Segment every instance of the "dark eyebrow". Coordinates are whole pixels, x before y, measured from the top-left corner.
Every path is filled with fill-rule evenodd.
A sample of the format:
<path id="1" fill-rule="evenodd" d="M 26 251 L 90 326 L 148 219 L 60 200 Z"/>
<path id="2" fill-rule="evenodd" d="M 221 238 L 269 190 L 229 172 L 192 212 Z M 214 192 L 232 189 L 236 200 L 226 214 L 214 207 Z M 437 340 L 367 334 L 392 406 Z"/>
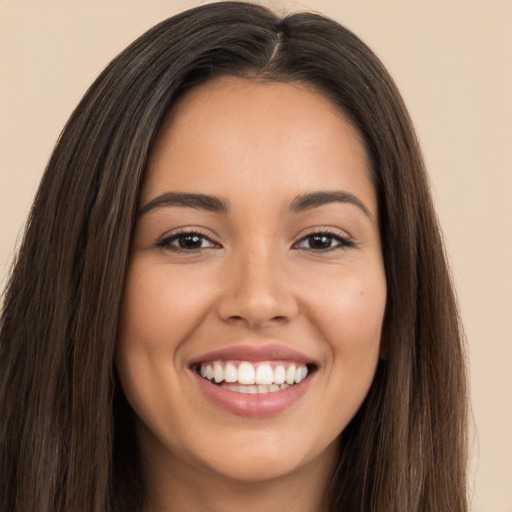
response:
<path id="1" fill-rule="evenodd" d="M 156 197 L 147 203 L 140 211 L 139 215 L 145 214 L 152 210 L 162 207 L 185 207 L 204 210 L 212 212 L 225 214 L 229 213 L 229 206 L 228 202 L 217 197 L 203 194 L 172 192 L 167 192 Z"/>
<path id="2" fill-rule="evenodd" d="M 315 192 L 303 194 L 295 198 L 289 206 L 289 211 L 296 213 L 315 208 L 331 203 L 338 202 L 351 204 L 357 207 L 366 214 L 365 215 L 371 218 L 371 214 L 362 201 L 352 194 L 344 191 L 321 191 L 319 192 Z"/>

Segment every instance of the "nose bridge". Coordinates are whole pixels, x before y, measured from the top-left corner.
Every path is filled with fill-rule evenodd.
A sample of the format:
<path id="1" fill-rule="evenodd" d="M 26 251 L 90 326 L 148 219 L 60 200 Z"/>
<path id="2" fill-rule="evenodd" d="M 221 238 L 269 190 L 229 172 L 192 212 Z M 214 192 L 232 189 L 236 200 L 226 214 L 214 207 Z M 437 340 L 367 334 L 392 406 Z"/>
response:
<path id="1" fill-rule="evenodd" d="M 240 255 L 238 279 L 237 278 L 238 296 L 246 296 L 250 300 L 258 300 L 258 298 L 268 300 L 276 295 L 278 284 L 279 263 L 278 259 L 271 249 L 263 244 L 259 244 L 258 247 L 249 248 Z"/>
<path id="2" fill-rule="evenodd" d="M 219 304 L 219 315 L 225 320 L 246 322 L 252 329 L 270 322 L 290 320 L 297 313 L 297 306 L 291 289 L 290 282 L 286 280 L 285 260 L 274 245 L 269 243 L 265 240 L 252 238 L 252 242 L 234 250 L 227 267 L 225 278 L 224 292 Z"/>

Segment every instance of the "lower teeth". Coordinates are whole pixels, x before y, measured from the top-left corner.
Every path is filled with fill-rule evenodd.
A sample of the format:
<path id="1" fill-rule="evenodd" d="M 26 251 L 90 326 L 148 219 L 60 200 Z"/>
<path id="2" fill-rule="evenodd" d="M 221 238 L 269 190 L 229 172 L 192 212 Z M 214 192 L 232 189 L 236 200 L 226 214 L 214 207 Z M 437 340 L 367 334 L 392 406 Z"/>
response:
<path id="1" fill-rule="evenodd" d="M 275 384 L 265 385 L 242 385 L 233 383 L 233 384 L 224 382 L 220 386 L 231 391 L 242 393 L 253 394 L 258 394 L 269 393 L 278 391 L 286 389 L 290 387 L 290 385 L 285 383 L 280 385 Z"/>

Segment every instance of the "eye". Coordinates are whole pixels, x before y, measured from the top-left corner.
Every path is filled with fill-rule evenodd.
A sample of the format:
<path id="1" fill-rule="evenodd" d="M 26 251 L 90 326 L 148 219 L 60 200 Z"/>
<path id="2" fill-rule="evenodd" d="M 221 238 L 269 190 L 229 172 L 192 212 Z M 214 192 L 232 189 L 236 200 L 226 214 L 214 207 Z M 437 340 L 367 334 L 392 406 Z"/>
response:
<path id="1" fill-rule="evenodd" d="M 180 232 L 164 238 L 155 244 L 159 247 L 179 252 L 197 252 L 203 249 L 219 247 L 219 246 L 204 234 L 197 232 Z"/>
<path id="2" fill-rule="evenodd" d="M 318 232 L 311 233 L 297 241 L 293 247 L 299 249 L 304 249 L 317 252 L 324 252 L 338 249 L 342 249 L 354 247 L 355 243 L 346 237 L 339 234 L 328 231 L 324 231 Z"/>

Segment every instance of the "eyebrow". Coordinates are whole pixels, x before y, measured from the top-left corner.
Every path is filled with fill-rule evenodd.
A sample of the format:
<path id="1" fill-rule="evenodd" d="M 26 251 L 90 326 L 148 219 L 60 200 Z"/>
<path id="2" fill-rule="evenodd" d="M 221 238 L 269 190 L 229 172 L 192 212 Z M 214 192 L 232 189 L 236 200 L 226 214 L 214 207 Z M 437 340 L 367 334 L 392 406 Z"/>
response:
<path id="1" fill-rule="evenodd" d="M 322 191 L 318 192 L 315 192 L 303 194 L 293 200 L 289 207 L 289 211 L 296 213 L 319 207 L 327 204 L 339 202 L 353 205 L 360 209 L 367 216 L 371 218 L 371 214 L 361 200 L 351 193 L 343 191 Z"/>
<path id="2" fill-rule="evenodd" d="M 194 193 L 167 192 L 156 197 L 147 203 L 140 211 L 140 216 L 158 208 L 165 207 L 185 207 L 203 210 L 223 214 L 228 214 L 230 210 L 229 202 L 216 196 Z M 351 193 L 344 191 L 319 191 L 299 195 L 289 204 L 288 211 L 293 213 L 297 213 L 320 207 L 321 206 L 333 203 L 342 203 L 354 205 L 358 208 L 367 216 L 371 218 L 371 214 L 361 200 Z"/>
<path id="3" fill-rule="evenodd" d="M 164 207 L 186 207 L 208 211 L 212 212 L 225 214 L 229 213 L 229 205 L 227 201 L 217 197 L 209 195 L 193 193 L 166 192 L 149 201 L 140 211 L 140 215 L 145 214 L 157 208 Z"/>

